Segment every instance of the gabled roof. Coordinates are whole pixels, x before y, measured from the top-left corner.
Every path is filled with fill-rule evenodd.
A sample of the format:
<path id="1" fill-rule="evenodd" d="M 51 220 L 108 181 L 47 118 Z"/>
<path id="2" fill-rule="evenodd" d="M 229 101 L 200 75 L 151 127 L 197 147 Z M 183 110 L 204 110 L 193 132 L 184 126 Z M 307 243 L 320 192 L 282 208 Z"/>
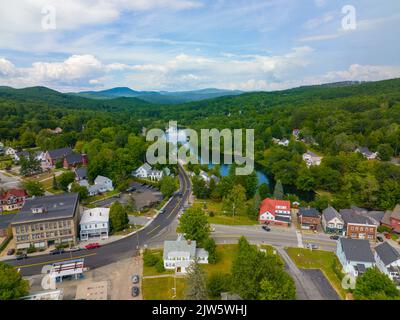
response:
<path id="1" fill-rule="evenodd" d="M 195 258 L 196 256 L 196 241 L 188 241 L 183 237 L 181 237 L 174 241 L 164 241 L 164 249 L 163 256 L 164 260 L 168 258 L 169 253 L 189 253 L 191 258 Z"/>
<path id="2" fill-rule="evenodd" d="M 367 156 L 371 156 L 375 154 L 375 153 L 370 151 L 367 147 L 361 147 L 357 149 L 358 151 L 359 152 L 364 155 Z"/>
<path id="3" fill-rule="evenodd" d="M 303 216 L 304 217 L 319 217 L 319 211 L 315 208 L 300 208 L 299 211 L 299 215 Z"/>
<path id="4" fill-rule="evenodd" d="M 107 177 L 99 175 L 99 177 L 98 175 L 94 181 L 95 184 L 98 185 L 102 185 L 107 183 L 111 181 L 112 183 L 111 179 L 110 179 Z"/>
<path id="5" fill-rule="evenodd" d="M 6 200 L 10 197 L 12 196 L 17 197 L 24 197 L 24 198 L 28 197 L 26 190 L 22 189 L 18 189 L 14 188 L 7 191 L 0 195 L 0 199 L 2 200 Z"/>
<path id="6" fill-rule="evenodd" d="M 363 262 L 367 262 L 371 263 L 375 262 L 375 260 L 368 240 L 360 240 L 348 238 L 343 238 L 343 237 L 339 240 L 345 256 L 348 261 Z"/>
<path id="7" fill-rule="evenodd" d="M 276 210 L 285 210 L 290 211 L 290 201 L 281 200 L 277 200 L 269 198 L 267 198 L 262 201 L 260 209 L 260 215 L 266 212 L 269 212 L 274 215 L 276 214 Z M 277 207 L 284 207 L 287 209 L 280 209 Z"/>
<path id="8" fill-rule="evenodd" d="M 78 153 L 71 153 L 67 155 L 66 154 L 65 158 L 68 164 L 77 164 L 82 163 L 82 155 Z"/>
<path id="9" fill-rule="evenodd" d="M 375 225 L 374 221 L 372 221 L 369 217 L 356 213 L 354 210 L 350 209 L 342 209 L 341 211 L 340 209 L 340 214 L 342 217 L 342 218 L 346 224 L 350 223 L 368 225 Z"/>
<path id="10" fill-rule="evenodd" d="M 73 153 L 72 149 L 68 147 L 66 148 L 62 148 L 51 150 L 48 151 L 49 156 L 54 160 L 56 160 L 61 159 L 70 154 Z"/>
<path id="11" fill-rule="evenodd" d="M 136 171 L 137 171 L 141 169 L 146 170 L 144 171 L 149 172 L 153 169 L 152 168 L 148 163 L 144 163 L 143 165 L 139 167 Z"/>
<path id="12" fill-rule="evenodd" d="M 87 168 L 85 167 L 81 167 L 76 169 L 75 168 L 75 173 L 78 178 L 81 179 L 85 179 L 87 176 Z"/>
<path id="13" fill-rule="evenodd" d="M 344 222 L 341 216 L 337 211 L 337 210 L 330 206 L 329 207 L 323 210 L 322 214 L 327 222 L 332 220 L 332 219 L 336 218 L 343 222 Z"/>
<path id="14" fill-rule="evenodd" d="M 318 155 L 311 151 L 307 150 L 308 151 L 304 154 L 306 154 L 314 158 L 322 158 L 322 157 Z"/>
<path id="15" fill-rule="evenodd" d="M 400 220 L 400 204 L 396 205 L 396 206 L 392 212 L 391 217 L 392 218 L 399 220 Z"/>
<path id="16" fill-rule="evenodd" d="M 375 247 L 375 250 L 377 254 L 386 266 L 400 259 L 400 253 L 393 248 L 388 242 L 385 242 Z"/>

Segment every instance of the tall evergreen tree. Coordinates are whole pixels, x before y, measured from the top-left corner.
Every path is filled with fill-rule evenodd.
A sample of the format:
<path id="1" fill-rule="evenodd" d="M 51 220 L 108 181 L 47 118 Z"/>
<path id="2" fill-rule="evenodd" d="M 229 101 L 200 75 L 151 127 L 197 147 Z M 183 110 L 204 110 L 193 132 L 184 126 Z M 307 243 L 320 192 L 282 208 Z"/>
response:
<path id="1" fill-rule="evenodd" d="M 188 272 L 187 287 L 185 294 L 186 300 L 206 300 L 207 298 L 206 280 L 204 270 L 200 266 L 197 260 L 189 266 Z"/>
<path id="2" fill-rule="evenodd" d="M 284 196 L 284 192 L 282 183 L 279 179 L 276 183 L 274 191 L 273 196 L 275 199 L 282 200 Z"/>

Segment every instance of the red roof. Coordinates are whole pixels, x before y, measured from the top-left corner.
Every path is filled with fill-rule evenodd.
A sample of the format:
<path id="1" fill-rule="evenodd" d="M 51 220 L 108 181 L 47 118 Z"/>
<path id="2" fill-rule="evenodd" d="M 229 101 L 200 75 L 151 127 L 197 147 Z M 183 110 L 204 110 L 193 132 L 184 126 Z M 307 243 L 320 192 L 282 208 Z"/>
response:
<path id="1" fill-rule="evenodd" d="M 276 215 L 278 210 L 290 211 L 290 201 L 280 200 L 278 200 L 267 198 L 262 201 L 260 209 L 260 215 L 266 212 L 269 212 L 275 216 Z"/>
<path id="2" fill-rule="evenodd" d="M 17 189 L 13 188 L 15 189 L 11 189 L 3 193 L 0 198 L 2 200 L 6 200 L 11 196 L 17 197 L 19 198 L 24 197 L 24 198 L 28 197 L 26 190 L 22 189 Z"/>

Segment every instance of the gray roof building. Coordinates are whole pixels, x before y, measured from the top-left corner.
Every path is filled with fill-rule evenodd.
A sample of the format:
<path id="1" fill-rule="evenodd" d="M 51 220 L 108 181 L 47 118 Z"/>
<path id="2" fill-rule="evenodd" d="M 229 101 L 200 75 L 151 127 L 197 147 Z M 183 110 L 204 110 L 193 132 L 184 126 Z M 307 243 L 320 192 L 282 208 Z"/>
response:
<path id="1" fill-rule="evenodd" d="M 400 253 L 393 248 L 388 242 L 385 242 L 375 247 L 375 250 L 377 254 L 384 264 L 386 266 L 400 259 Z"/>
<path id="2" fill-rule="evenodd" d="M 32 199 L 27 199 L 23 207 L 12 222 L 12 224 L 16 224 L 28 222 L 32 222 L 44 220 L 48 220 L 64 218 L 70 218 L 74 217 L 78 203 L 78 193 L 68 193 L 64 194 L 49 196 L 39 197 Z"/>
<path id="3" fill-rule="evenodd" d="M 319 217 L 319 211 L 315 208 L 300 208 L 299 211 L 299 216 L 308 217 Z"/>
<path id="4" fill-rule="evenodd" d="M 330 221 L 335 218 L 339 218 L 342 222 L 343 220 L 341 216 L 338 211 L 334 208 L 330 206 L 329 207 L 323 210 L 322 214 L 324 217 L 326 221 Z"/>
<path id="5" fill-rule="evenodd" d="M 70 153 L 65 156 L 65 159 L 69 165 L 75 165 L 79 164 L 83 162 L 82 157 L 82 155 L 78 153 Z"/>
<path id="6" fill-rule="evenodd" d="M 347 260 L 351 261 L 360 262 L 365 262 L 374 263 L 375 261 L 373 254 L 371 250 L 370 245 L 368 240 L 362 240 L 347 238 L 340 238 L 340 243 L 344 254 Z"/>
<path id="7" fill-rule="evenodd" d="M 17 215 L 15 214 L 0 214 L 0 230 L 3 229 L 7 229 L 13 221 Z"/>
<path id="8" fill-rule="evenodd" d="M 343 209 L 339 211 L 342 218 L 346 224 L 350 223 L 354 224 L 371 225 L 375 225 L 374 221 L 369 217 L 356 212 L 355 210 L 351 209 Z"/>
<path id="9" fill-rule="evenodd" d="M 85 167 L 82 167 L 75 169 L 76 178 L 79 180 L 82 180 L 87 178 L 87 168 Z"/>
<path id="10" fill-rule="evenodd" d="M 51 150 L 48 151 L 49 156 L 54 160 L 61 160 L 66 156 L 73 153 L 72 149 L 68 147 L 66 148 L 62 148 Z"/>

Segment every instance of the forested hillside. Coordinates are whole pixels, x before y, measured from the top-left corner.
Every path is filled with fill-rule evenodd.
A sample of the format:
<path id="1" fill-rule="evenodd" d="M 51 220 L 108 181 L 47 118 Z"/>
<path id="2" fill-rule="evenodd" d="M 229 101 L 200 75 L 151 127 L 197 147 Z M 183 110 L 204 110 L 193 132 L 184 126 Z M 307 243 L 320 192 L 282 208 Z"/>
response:
<path id="1" fill-rule="evenodd" d="M 355 205 L 378 209 L 392 209 L 400 200 L 400 167 L 394 164 L 400 153 L 400 79 L 343 86 L 321 86 L 307 87 L 277 92 L 260 92 L 176 105 L 153 105 L 135 98 L 123 98 L 104 100 L 95 100 L 61 94 L 46 88 L 34 88 L 17 90 L 5 87 L 0 87 L 0 139 L 6 145 L 47 149 L 68 145 L 87 152 L 92 159 L 91 170 L 100 172 L 102 168 L 111 175 L 120 179 L 143 159 L 145 145 L 140 133 L 143 127 L 157 127 L 164 128 L 169 120 L 177 120 L 180 125 L 195 128 L 254 128 L 256 132 L 256 161 L 267 173 L 287 186 L 294 186 L 303 191 L 317 191 L 315 205 L 322 208 L 329 202 L 340 208 Z M 324 157 L 321 166 L 307 168 L 301 156 L 308 148 Z M 357 147 L 366 147 L 379 153 L 381 160 L 368 161 L 354 151 Z M 288 138 L 292 140 L 289 147 L 275 146 L 271 138 Z M 46 129 L 60 126 L 64 131 L 59 135 L 52 135 Z M 300 129 L 302 142 L 293 140 L 292 132 L 295 128 Z"/>

